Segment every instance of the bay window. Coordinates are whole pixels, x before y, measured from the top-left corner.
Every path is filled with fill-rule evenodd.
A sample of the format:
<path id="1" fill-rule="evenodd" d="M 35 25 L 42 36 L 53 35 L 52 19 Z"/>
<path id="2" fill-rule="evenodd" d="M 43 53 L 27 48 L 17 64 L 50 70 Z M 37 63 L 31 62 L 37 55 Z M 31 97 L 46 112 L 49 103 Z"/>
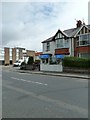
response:
<path id="1" fill-rule="evenodd" d="M 64 47 L 63 39 L 57 39 L 56 42 L 56 46 L 57 48 L 61 48 Z"/>
<path id="2" fill-rule="evenodd" d="M 90 45 L 90 34 L 83 34 L 79 36 L 79 46 L 85 46 Z"/>
<path id="3" fill-rule="evenodd" d="M 56 47 L 59 48 L 68 48 L 69 46 L 69 40 L 67 39 L 66 41 L 63 37 L 62 39 L 57 39 L 56 42 Z"/>

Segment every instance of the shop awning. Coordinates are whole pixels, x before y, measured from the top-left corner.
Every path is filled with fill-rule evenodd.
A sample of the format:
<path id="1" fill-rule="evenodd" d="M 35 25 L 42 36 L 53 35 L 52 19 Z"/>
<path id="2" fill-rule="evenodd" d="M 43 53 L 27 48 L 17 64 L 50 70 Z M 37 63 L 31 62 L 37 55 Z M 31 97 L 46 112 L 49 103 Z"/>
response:
<path id="1" fill-rule="evenodd" d="M 64 57 L 64 55 L 59 54 L 54 56 L 56 56 L 56 58 L 58 58 L 63 59 Z"/>
<path id="2" fill-rule="evenodd" d="M 50 55 L 48 54 L 43 54 L 39 56 L 41 57 L 39 58 L 44 59 L 49 58 Z"/>

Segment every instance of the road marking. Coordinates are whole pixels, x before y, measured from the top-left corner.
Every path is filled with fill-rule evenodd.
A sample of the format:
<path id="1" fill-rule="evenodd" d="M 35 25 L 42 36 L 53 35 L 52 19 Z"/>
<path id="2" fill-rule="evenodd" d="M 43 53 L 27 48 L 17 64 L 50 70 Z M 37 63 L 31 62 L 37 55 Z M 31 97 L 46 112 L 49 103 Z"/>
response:
<path id="1" fill-rule="evenodd" d="M 29 81 L 24 79 L 14 78 L 16 77 L 10 77 L 13 79 L 20 81 L 31 83 L 39 84 L 40 85 L 44 85 L 46 86 L 49 85 L 44 83 L 31 81 L 29 79 Z"/>

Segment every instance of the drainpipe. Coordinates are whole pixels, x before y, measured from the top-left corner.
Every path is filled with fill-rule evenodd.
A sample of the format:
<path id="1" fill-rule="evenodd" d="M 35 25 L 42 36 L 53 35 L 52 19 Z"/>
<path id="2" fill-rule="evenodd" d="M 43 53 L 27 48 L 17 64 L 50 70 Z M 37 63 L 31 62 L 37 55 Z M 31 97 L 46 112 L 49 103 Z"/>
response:
<path id="1" fill-rule="evenodd" d="M 71 57 L 72 55 L 72 37 L 71 39 Z"/>

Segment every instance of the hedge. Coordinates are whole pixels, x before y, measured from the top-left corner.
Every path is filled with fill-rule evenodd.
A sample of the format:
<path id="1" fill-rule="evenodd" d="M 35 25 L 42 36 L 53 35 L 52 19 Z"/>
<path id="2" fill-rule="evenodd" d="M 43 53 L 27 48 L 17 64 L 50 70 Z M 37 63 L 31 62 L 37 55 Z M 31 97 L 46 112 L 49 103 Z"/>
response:
<path id="1" fill-rule="evenodd" d="M 90 59 L 85 58 L 71 57 L 66 57 L 63 59 L 63 63 L 64 67 L 68 67 L 81 68 L 90 68 Z"/>
<path id="2" fill-rule="evenodd" d="M 31 56 L 30 55 L 27 63 L 28 65 L 32 65 L 34 62 L 34 58 Z"/>

